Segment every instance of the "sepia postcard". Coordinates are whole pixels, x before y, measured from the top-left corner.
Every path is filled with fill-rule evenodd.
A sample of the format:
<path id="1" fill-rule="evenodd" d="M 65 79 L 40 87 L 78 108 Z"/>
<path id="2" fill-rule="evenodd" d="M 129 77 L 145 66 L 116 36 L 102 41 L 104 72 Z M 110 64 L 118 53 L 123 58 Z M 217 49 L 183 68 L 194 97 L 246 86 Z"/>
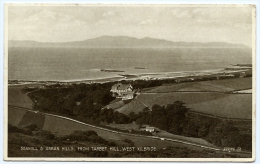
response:
<path id="1" fill-rule="evenodd" d="M 255 14 L 256 10 L 254 5 L 211 5 L 137 4 L 133 5 L 115 4 L 5 4 L 5 83 L 4 160 L 11 161 L 174 161 L 200 161 L 251 162 L 255 160 L 255 48 Z"/>

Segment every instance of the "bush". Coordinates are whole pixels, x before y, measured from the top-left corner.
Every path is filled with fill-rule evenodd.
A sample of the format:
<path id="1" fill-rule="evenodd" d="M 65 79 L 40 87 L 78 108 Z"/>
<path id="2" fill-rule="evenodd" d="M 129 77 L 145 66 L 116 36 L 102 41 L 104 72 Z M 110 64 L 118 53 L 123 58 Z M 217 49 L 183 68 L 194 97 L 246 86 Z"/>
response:
<path id="1" fill-rule="evenodd" d="M 39 130 L 41 131 L 37 131 L 37 132 L 33 134 L 36 136 L 38 136 L 49 140 L 53 140 L 55 138 L 55 134 L 54 136 L 51 132 L 43 130 Z"/>
<path id="2" fill-rule="evenodd" d="M 26 128 L 30 130 L 31 131 L 37 130 L 37 125 L 35 124 L 27 124 L 29 125 L 24 125 L 20 127 L 22 128 Z"/>
<path id="3" fill-rule="evenodd" d="M 123 141 L 128 144 L 130 145 L 128 146 L 134 146 L 134 142 L 132 140 L 128 139 L 124 139 Z"/>
<path id="4" fill-rule="evenodd" d="M 146 108 L 144 108 L 144 110 L 138 114 L 140 116 L 135 116 L 133 117 L 138 118 L 136 121 L 139 125 L 146 124 L 150 125 L 175 134 L 181 134 L 182 129 L 182 125 L 186 119 L 186 113 L 188 112 L 188 108 L 185 107 L 183 102 L 179 101 L 176 101 L 172 104 L 170 104 L 165 107 L 166 106 L 161 106 L 156 104 L 152 106 L 152 111 L 151 111 Z"/>
<path id="5" fill-rule="evenodd" d="M 28 128 L 25 128 L 21 129 L 15 126 L 13 126 L 10 124 L 8 124 L 8 133 L 21 133 L 27 135 L 32 135 L 32 131 Z"/>

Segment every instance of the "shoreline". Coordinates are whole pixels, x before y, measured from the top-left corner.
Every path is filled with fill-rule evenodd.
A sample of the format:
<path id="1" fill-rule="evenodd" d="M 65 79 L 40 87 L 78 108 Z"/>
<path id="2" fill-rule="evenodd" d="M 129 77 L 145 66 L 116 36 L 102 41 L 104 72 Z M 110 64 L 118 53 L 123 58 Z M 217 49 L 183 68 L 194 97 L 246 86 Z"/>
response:
<path id="1" fill-rule="evenodd" d="M 30 84 L 34 84 L 59 83 L 102 83 L 119 81 L 126 80 L 161 80 L 178 78 L 193 77 L 213 76 L 229 74 L 235 73 L 239 73 L 250 70 L 250 68 L 246 68 L 242 69 L 243 67 L 240 69 L 234 69 L 226 70 L 225 68 L 219 69 L 204 70 L 196 71 L 188 71 L 168 72 L 152 72 L 148 73 L 130 74 L 129 73 L 123 74 L 118 74 L 118 76 L 105 77 L 85 79 L 80 79 L 60 80 L 35 80 L 9 79 L 8 82 L 8 86 L 13 86 Z M 14 83 L 11 82 L 16 82 Z"/>

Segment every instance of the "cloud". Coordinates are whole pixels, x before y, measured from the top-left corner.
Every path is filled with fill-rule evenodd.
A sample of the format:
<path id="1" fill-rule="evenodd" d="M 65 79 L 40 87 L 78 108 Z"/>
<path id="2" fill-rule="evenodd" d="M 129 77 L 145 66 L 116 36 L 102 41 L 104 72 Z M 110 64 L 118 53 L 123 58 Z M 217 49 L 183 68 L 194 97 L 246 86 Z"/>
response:
<path id="1" fill-rule="evenodd" d="M 40 20 L 38 15 L 33 15 L 24 20 L 27 21 L 32 22 L 39 21 Z"/>
<path id="2" fill-rule="evenodd" d="M 251 16 L 252 12 L 251 13 L 251 8 L 246 7 L 242 8 L 228 7 L 224 8 L 199 8 L 193 9 L 192 14 L 199 18 L 210 19 L 219 19 L 224 20 L 237 21 L 239 22 L 247 20 L 251 20 Z"/>
<path id="3" fill-rule="evenodd" d="M 251 8 L 247 7 L 199 7 L 197 8 L 173 8 L 171 11 L 174 17 L 182 21 L 183 22 L 187 22 L 192 23 L 192 26 L 201 26 L 205 25 L 213 27 L 214 26 L 229 28 L 234 24 L 238 24 L 251 26 L 252 22 L 252 15 Z"/>
<path id="4" fill-rule="evenodd" d="M 210 8 L 212 9 L 206 8 L 195 8 L 197 9 L 193 9 L 192 14 L 193 14 L 197 17 L 199 18 L 210 19 L 215 19 L 223 17 L 227 17 L 231 14 L 228 14 L 233 10 L 231 9 L 226 10 L 222 8 Z"/>
<path id="5" fill-rule="evenodd" d="M 100 20 L 94 24 L 97 26 L 99 26 L 104 24 L 106 22 L 104 20 Z"/>
<path id="6" fill-rule="evenodd" d="M 140 38 L 146 36 L 165 39 L 181 41 L 197 41 L 199 42 L 221 40 L 226 37 L 231 42 L 239 42 L 249 44 L 252 37 L 252 7 L 237 7 L 233 6 L 227 7 L 206 6 L 200 7 L 183 7 L 173 6 L 161 7 L 157 6 L 151 7 L 143 7 L 139 6 L 133 7 L 116 7 L 112 6 L 102 7 L 74 6 L 68 7 L 60 6 L 56 7 L 50 6 L 33 7 L 29 6 L 21 6 L 17 7 L 12 7 L 8 8 L 8 14 L 9 34 L 11 39 L 19 39 L 45 41 L 52 40 L 65 41 L 73 39 L 76 40 L 87 39 L 83 37 L 95 37 L 101 35 L 123 35 L 132 36 Z M 88 35 L 81 35 L 84 33 Z"/>
<path id="7" fill-rule="evenodd" d="M 192 16 L 190 10 L 183 9 L 177 8 L 179 9 L 174 9 L 173 8 L 172 13 L 175 17 L 182 18 L 191 18 Z"/>
<path id="8" fill-rule="evenodd" d="M 30 21 L 28 22 L 36 21 L 40 21 L 51 20 L 55 20 L 56 16 L 56 13 L 52 11 L 49 10 L 45 10 L 45 9 L 37 13 L 32 15 L 25 19 L 25 21 Z"/>
<path id="9" fill-rule="evenodd" d="M 71 20 L 75 19 L 73 16 L 69 15 L 65 15 L 59 14 L 60 21 L 63 22 L 71 21 Z"/>
<path id="10" fill-rule="evenodd" d="M 31 15 L 27 18 L 25 18 L 24 23 L 37 22 L 51 22 L 55 23 L 62 22 L 72 22 L 77 19 L 71 15 L 67 14 L 63 14 L 59 13 L 44 9 L 44 10 L 41 11 L 32 15 Z"/>
<path id="11" fill-rule="evenodd" d="M 108 11 L 103 13 L 103 17 L 115 16 L 113 15 L 116 14 L 112 11 Z"/>
<path id="12" fill-rule="evenodd" d="M 158 23 L 157 22 L 157 20 L 151 19 L 147 19 L 142 21 L 138 24 L 145 25 L 150 25 Z"/>

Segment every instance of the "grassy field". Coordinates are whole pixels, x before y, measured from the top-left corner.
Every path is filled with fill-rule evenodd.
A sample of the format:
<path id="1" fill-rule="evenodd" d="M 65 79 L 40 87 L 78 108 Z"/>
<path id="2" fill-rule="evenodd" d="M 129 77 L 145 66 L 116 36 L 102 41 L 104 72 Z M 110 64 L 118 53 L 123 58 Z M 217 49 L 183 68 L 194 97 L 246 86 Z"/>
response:
<path id="1" fill-rule="evenodd" d="M 126 114 L 130 114 L 128 113 L 133 112 L 137 113 L 140 112 L 144 107 L 145 109 L 145 105 L 138 101 L 138 100 L 135 99 L 133 100 L 129 103 L 115 110 L 116 111 Z"/>
<path id="2" fill-rule="evenodd" d="M 23 117 L 19 124 L 19 126 L 27 125 L 29 124 L 33 124 L 37 125 L 38 128 L 42 128 L 44 124 L 45 120 L 45 116 L 40 114 L 30 112 L 26 112 Z"/>
<path id="3" fill-rule="evenodd" d="M 233 118 L 250 119 L 252 118 L 252 94 L 235 94 L 213 93 L 196 93 L 190 92 L 192 93 L 168 93 L 146 94 L 141 94 L 136 98 L 147 106 L 151 108 L 155 104 L 162 105 L 166 105 L 178 100 L 185 102 L 187 107 L 191 108 L 191 110 L 208 114 L 229 118 Z M 140 112 L 145 107 L 136 105 L 137 100 L 131 102 L 125 106 L 122 107 L 117 110 L 123 113 L 128 114 L 132 111 L 136 113 Z"/>
<path id="4" fill-rule="evenodd" d="M 217 99 L 199 103 L 193 104 L 188 104 L 187 106 L 193 110 L 197 112 L 200 112 L 219 116 L 229 118 L 251 119 L 252 119 L 252 95 L 250 94 L 229 94 L 229 96 Z"/>
<path id="5" fill-rule="evenodd" d="M 125 105 L 124 101 L 120 100 L 120 101 L 110 103 L 110 104 L 106 106 L 108 108 L 117 109 Z"/>
<path id="6" fill-rule="evenodd" d="M 37 114 L 21 110 L 13 109 L 13 108 L 9 106 L 8 109 L 8 123 L 10 123 L 15 126 L 21 126 L 29 124 L 35 124 L 40 128 L 42 128 L 44 123 L 44 116 L 42 115 Z M 8 86 L 8 105 L 10 105 L 22 107 L 32 109 L 33 107 L 33 102 L 26 94 L 22 94 L 21 91 L 21 89 L 27 86 L 27 87 L 38 86 L 33 84 L 31 85 L 18 85 Z"/>
<path id="7" fill-rule="evenodd" d="M 163 92 L 182 91 L 212 91 L 225 92 L 230 91 L 247 89 L 252 88 L 252 78 L 237 78 L 239 79 L 235 79 L 217 80 L 208 81 L 194 82 L 182 83 L 178 84 L 166 85 L 161 86 L 152 88 L 144 91 L 147 92 Z"/>
<path id="8" fill-rule="evenodd" d="M 8 112 L 8 123 L 13 124 L 11 125 L 17 126 L 19 125 L 22 119 L 26 112 L 27 111 L 19 110 L 15 109 L 11 107 L 9 107 Z"/>
<path id="9" fill-rule="evenodd" d="M 45 116 L 43 115 L 30 112 L 28 112 L 23 110 L 15 109 L 11 107 L 9 107 L 8 112 L 8 123 L 9 123 L 15 126 L 22 126 L 30 124 L 34 124 L 37 125 L 38 128 L 42 128 L 44 124 L 45 120 Z"/>
<path id="10" fill-rule="evenodd" d="M 134 123 L 129 123 L 131 124 L 112 124 L 106 125 L 113 128 L 115 128 L 123 130 L 139 130 L 139 125 L 138 125 Z"/>
<path id="11" fill-rule="evenodd" d="M 137 100 L 134 100 L 125 106 L 124 106 L 116 110 L 118 111 L 127 114 L 128 114 L 133 111 L 133 112 L 137 113 L 141 111 L 145 106 L 145 105 L 151 108 L 154 104 L 163 105 L 165 105 L 173 103 L 175 101 L 179 100 L 184 102 L 187 104 L 199 103 L 200 102 L 212 100 L 227 96 L 226 94 L 220 93 L 194 93 L 190 92 L 192 93 L 166 93 L 146 94 L 141 94 L 136 97 Z"/>
<path id="12" fill-rule="evenodd" d="M 142 94 L 137 97 L 139 101 L 143 102 L 145 104 L 150 107 L 151 107 L 155 104 L 162 105 L 166 105 L 178 100 L 185 102 L 187 104 L 192 104 L 199 103 L 207 101 L 214 100 L 228 96 L 227 94 L 219 93 L 196 93 L 190 92 L 192 93 L 168 93 L 146 94 Z"/>
<path id="13" fill-rule="evenodd" d="M 160 132 L 156 134 L 156 136 L 163 137 L 167 138 L 176 139 L 182 140 L 194 143 L 196 143 L 209 146 L 215 146 L 211 144 L 205 140 L 200 138 L 187 137 L 178 135 L 175 135 L 171 133 L 164 131 L 160 130 Z"/>
<path id="14" fill-rule="evenodd" d="M 185 102 L 187 107 L 188 107 L 195 111 L 204 113 L 224 117 L 231 118 L 252 119 L 252 94 L 226 94 L 220 92 L 227 92 L 240 90 L 244 90 L 252 88 L 252 78 L 239 78 L 237 79 L 215 80 L 210 81 L 192 82 L 176 84 L 165 85 L 157 87 L 146 89 L 139 95 L 133 101 L 126 105 L 117 109 L 117 111 L 127 114 L 131 112 L 139 113 L 144 107 L 148 106 L 150 108 L 155 104 L 161 105 L 165 105 L 170 104 L 178 100 Z"/>
<path id="15" fill-rule="evenodd" d="M 157 133 L 152 134 L 155 136 L 156 136 L 164 138 L 164 137 L 166 138 L 177 139 L 190 142 L 195 143 L 211 146 L 214 146 L 206 141 L 206 140 L 199 138 L 188 137 L 177 135 L 172 134 L 162 130 L 158 130 L 160 131 Z M 110 124 L 109 127 L 118 128 L 118 129 L 127 130 L 133 129 L 134 130 L 139 130 L 139 126 L 133 123 L 129 124 Z"/>
<path id="16" fill-rule="evenodd" d="M 19 91 L 24 87 L 26 86 L 18 85 L 20 86 L 8 86 L 8 105 L 10 105 L 22 107 L 32 109 L 33 107 L 33 103 L 31 99 L 25 94 L 23 94 Z"/>

